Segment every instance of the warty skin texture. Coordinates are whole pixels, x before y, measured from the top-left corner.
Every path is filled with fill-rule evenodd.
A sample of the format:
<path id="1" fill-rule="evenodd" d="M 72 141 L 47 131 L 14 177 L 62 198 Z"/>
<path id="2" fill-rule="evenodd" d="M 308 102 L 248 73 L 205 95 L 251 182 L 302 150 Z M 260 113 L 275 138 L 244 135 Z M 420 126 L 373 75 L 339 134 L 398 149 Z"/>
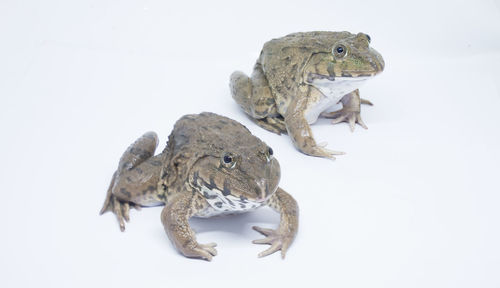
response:
<path id="1" fill-rule="evenodd" d="M 274 158 L 272 149 L 259 139 L 251 134 L 246 127 L 231 119 L 211 113 L 203 113 L 195 115 L 187 115 L 178 120 L 169 138 L 166 148 L 159 155 L 153 155 L 159 140 L 154 132 L 148 132 L 138 139 L 125 151 L 113 176 L 101 213 L 110 211 L 116 215 L 121 231 L 125 231 L 125 222 L 129 220 L 130 207 L 165 205 L 161 214 L 161 220 L 167 235 L 177 249 L 185 256 L 210 260 L 217 254 L 215 243 L 201 244 L 197 242 L 195 233 L 191 228 L 188 221 L 190 217 L 209 217 L 218 215 L 248 212 L 266 205 L 280 213 L 280 223 L 277 230 L 258 227 L 252 227 L 257 231 L 265 235 L 264 239 L 255 240 L 254 243 L 271 245 L 268 249 L 259 254 L 259 258 L 280 250 L 283 258 L 294 239 L 298 228 L 298 207 L 296 201 L 286 192 L 278 187 L 281 171 L 278 161 Z"/>
<path id="2" fill-rule="evenodd" d="M 318 145 L 314 139 L 310 126 L 320 117 L 333 118 L 332 123 L 348 122 L 352 131 L 356 123 L 367 129 L 360 115 L 360 104 L 372 104 L 368 101 L 360 98 L 358 87 L 366 80 L 382 72 L 385 64 L 381 55 L 370 46 L 371 39 L 367 34 L 359 33 L 314 31 L 316 32 L 295 33 L 266 42 L 256 63 L 251 78 L 238 70 L 232 74 L 230 80 L 230 89 L 233 98 L 250 117 L 260 126 L 277 134 L 288 133 L 297 149 L 309 155 L 334 159 L 334 155 L 344 153 L 332 151 Z M 325 113 L 329 108 L 339 104 L 343 105 L 341 110 Z"/>

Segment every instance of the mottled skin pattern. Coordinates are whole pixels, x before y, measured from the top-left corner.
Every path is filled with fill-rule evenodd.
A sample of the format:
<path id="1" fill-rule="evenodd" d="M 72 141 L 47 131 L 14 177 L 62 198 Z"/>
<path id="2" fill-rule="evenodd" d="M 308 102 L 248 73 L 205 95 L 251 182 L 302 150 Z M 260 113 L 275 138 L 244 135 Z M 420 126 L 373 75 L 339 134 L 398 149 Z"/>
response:
<path id="1" fill-rule="evenodd" d="M 118 219 L 121 231 L 125 230 L 125 221 L 129 221 L 129 207 L 165 205 L 161 215 L 161 220 L 168 236 L 176 248 L 185 256 L 211 260 L 216 254 L 215 243 L 201 244 L 196 241 L 195 233 L 191 228 L 188 221 L 191 216 L 206 217 L 245 212 L 267 205 L 280 213 L 280 223 L 277 230 L 256 227 L 252 228 L 268 237 L 253 242 L 272 245 L 258 256 L 261 257 L 280 250 L 283 258 L 297 231 L 298 227 L 298 207 L 296 201 L 287 193 L 278 186 L 280 175 L 280 167 L 278 162 L 272 155 L 272 149 L 259 139 L 251 134 L 248 129 L 236 121 L 211 113 L 203 113 L 195 115 L 187 115 L 178 120 L 169 138 L 167 146 L 162 153 L 153 156 L 159 140 L 154 132 L 146 133 L 130 146 L 121 157 L 117 171 L 114 173 L 101 214 L 111 210 Z"/>
<path id="2" fill-rule="evenodd" d="M 248 115 L 260 126 L 272 132 L 279 134 L 287 132 L 291 137 L 296 147 L 305 154 L 322 157 L 334 158 L 333 155 L 344 153 L 328 150 L 316 144 L 309 125 L 315 122 L 319 116 L 334 118 L 332 123 L 349 122 L 352 131 L 356 123 L 366 128 L 360 116 L 360 104 L 372 104 L 368 101 L 360 99 L 357 87 L 365 80 L 382 72 L 384 68 L 384 62 L 380 54 L 369 46 L 370 37 L 364 33 L 353 34 L 346 32 L 308 32 L 292 34 L 266 42 L 250 78 L 238 70 L 231 75 L 230 86 L 232 96 Z M 321 113 L 337 104 L 342 104 L 342 109 L 331 113 Z"/>

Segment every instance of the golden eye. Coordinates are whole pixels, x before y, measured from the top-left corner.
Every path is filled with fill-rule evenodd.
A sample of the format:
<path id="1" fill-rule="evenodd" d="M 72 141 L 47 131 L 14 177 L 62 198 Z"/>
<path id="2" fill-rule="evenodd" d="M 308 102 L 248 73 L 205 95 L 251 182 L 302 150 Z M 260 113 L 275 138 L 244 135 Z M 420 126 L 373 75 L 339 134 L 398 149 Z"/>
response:
<path id="1" fill-rule="evenodd" d="M 344 45 L 340 44 L 336 46 L 335 46 L 332 51 L 333 55 L 337 58 L 341 58 L 345 57 L 347 53 L 347 49 Z"/>
<path id="2" fill-rule="evenodd" d="M 231 153 L 224 153 L 222 157 L 221 158 L 222 165 L 227 168 L 234 168 L 236 161 L 235 156 Z"/>

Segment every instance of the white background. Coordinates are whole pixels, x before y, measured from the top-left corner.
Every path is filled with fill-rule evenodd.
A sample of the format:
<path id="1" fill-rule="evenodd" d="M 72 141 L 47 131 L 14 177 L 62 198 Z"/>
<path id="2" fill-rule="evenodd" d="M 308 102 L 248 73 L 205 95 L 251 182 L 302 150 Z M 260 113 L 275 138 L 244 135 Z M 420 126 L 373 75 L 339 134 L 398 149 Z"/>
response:
<path id="1" fill-rule="evenodd" d="M 303 1 L 137 1 L 34 1 L 0 0 L 0 119 L 1 143 L 0 276 L 2 287 L 267 287 L 271 285 L 306 287 L 500 287 L 500 1 Z M 152 130 L 160 134 L 162 150 L 175 121 L 184 114 L 213 111 L 240 121 L 272 147 L 282 166 L 281 186 L 296 198 L 301 208 L 300 230 L 284 261 L 276 254 L 260 259 L 255 256 L 267 247 L 249 243 L 260 236 L 251 226 L 275 227 L 280 217 L 268 208 L 240 216 L 191 221 L 201 243 L 217 241 L 219 255 L 211 262 L 183 258 L 171 245 L 160 222 L 160 207 L 133 211 L 125 233 L 120 232 L 114 215 L 97 216 L 112 174 L 124 149 L 145 131 Z M 331 125 L 324 119 L 312 127 L 318 142 L 327 141 L 330 149 L 348 152 L 334 161 L 306 156 L 296 151 L 288 137 L 274 135 L 254 125 L 231 99 L 228 87 L 229 74 L 236 69 L 249 74 L 264 42 L 295 31 L 344 30 L 369 33 L 373 45 L 384 57 L 387 70 L 360 89 L 363 97 L 375 102 L 375 107 L 362 107 L 362 115 L 370 130 L 349 131 L 347 124 Z"/>

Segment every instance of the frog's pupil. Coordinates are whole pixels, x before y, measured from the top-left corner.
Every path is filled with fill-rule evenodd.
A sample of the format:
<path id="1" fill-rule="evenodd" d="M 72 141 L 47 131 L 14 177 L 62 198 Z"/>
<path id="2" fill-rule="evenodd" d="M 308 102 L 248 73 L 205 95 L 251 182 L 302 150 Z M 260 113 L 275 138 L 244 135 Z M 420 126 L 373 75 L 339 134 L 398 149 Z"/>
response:
<path id="1" fill-rule="evenodd" d="M 232 157 L 228 155 L 225 155 L 223 159 L 226 164 L 227 162 L 227 164 L 232 162 Z"/>
<path id="2" fill-rule="evenodd" d="M 337 47 L 336 51 L 339 53 L 341 53 L 345 50 L 341 47 Z"/>
<path id="3" fill-rule="evenodd" d="M 273 151 L 272 148 L 269 147 L 269 152 L 268 150 L 269 154 L 269 155 L 273 155 Z"/>

